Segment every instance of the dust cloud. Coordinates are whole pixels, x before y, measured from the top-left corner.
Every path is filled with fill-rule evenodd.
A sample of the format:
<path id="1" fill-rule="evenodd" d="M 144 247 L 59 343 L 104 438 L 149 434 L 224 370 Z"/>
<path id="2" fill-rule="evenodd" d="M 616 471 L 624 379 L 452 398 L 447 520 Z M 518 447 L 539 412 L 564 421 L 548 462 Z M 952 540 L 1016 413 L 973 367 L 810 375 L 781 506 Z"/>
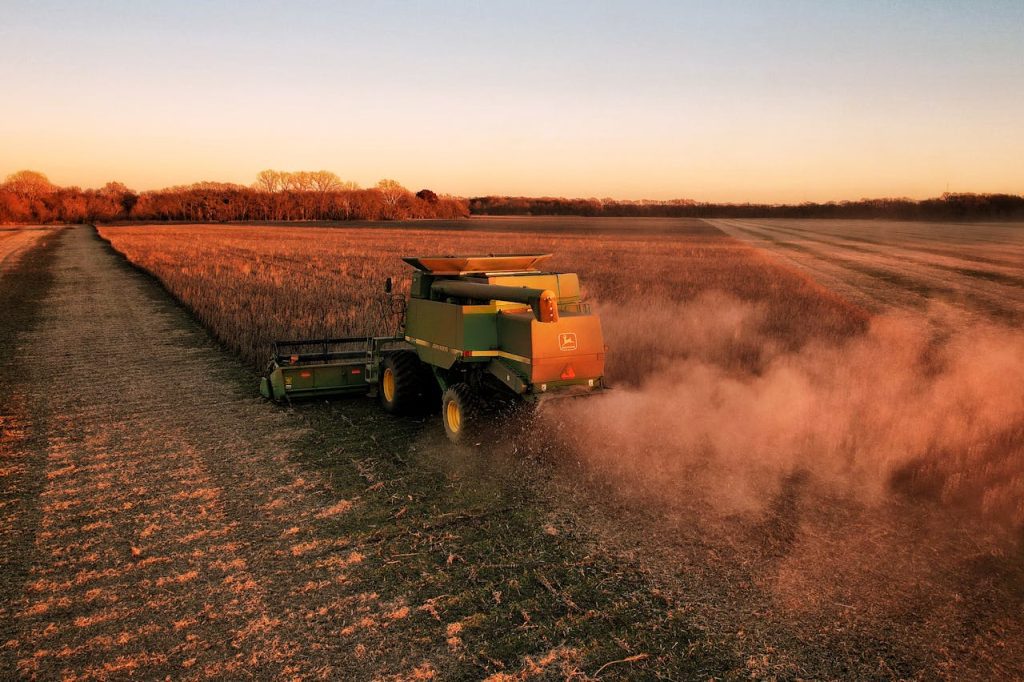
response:
<path id="1" fill-rule="evenodd" d="M 968 512 L 987 523 L 1018 529 L 1024 526 L 1024 333 L 937 304 L 924 311 L 877 315 L 864 333 L 844 338 L 817 338 L 799 348 L 766 332 L 764 308 L 713 293 L 686 303 L 599 306 L 609 347 L 608 370 L 615 389 L 600 398 L 573 402 L 547 414 L 581 463 L 645 498 L 699 505 L 710 514 L 758 513 L 768 507 L 794 475 L 809 477 L 821 491 L 875 506 L 898 496 Z"/>

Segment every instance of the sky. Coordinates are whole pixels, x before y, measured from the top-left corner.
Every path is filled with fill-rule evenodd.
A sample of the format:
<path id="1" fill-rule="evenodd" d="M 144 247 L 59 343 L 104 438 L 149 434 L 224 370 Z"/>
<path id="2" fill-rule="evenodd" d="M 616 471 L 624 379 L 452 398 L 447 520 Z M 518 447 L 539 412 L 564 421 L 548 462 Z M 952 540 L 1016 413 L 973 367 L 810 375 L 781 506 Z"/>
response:
<path id="1" fill-rule="evenodd" d="M 925 0 L 633 2 L 482 1 L 388 2 L 93 0 L 89 2 L 0 0 L 0 177 L 24 168 L 45 172 L 55 184 L 96 187 L 114 179 L 140 191 L 207 179 L 250 184 L 261 169 L 330 170 L 365 187 L 391 177 L 413 190 L 429 188 L 439 193 L 790 202 L 889 196 L 930 197 L 949 191 L 1024 193 L 1024 2 Z"/>

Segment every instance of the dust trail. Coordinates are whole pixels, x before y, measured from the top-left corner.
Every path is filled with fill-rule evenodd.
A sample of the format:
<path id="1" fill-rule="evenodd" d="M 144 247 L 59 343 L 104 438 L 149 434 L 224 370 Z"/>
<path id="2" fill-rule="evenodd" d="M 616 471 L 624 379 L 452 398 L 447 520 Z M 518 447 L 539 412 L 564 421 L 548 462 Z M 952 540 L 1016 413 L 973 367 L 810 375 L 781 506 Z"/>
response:
<path id="1" fill-rule="evenodd" d="M 820 338 L 795 351 L 764 332 L 764 310 L 716 293 L 688 303 L 664 303 L 645 307 L 606 305 L 600 308 L 611 348 L 610 375 L 624 381 L 606 396 L 564 407 L 552 416 L 570 436 L 579 459 L 648 496 L 671 502 L 688 500 L 721 514 L 762 511 L 795 473 L 807 475 L 831 493 L 876 505 L 897 493 L 923 495 L 1015 529 L 1024 526 L 1024 331 L 965 318 L 951 308 L 934 306 L 925 314 L 887 314 L 873 319 L 866 333 L 844 339 Z"/>

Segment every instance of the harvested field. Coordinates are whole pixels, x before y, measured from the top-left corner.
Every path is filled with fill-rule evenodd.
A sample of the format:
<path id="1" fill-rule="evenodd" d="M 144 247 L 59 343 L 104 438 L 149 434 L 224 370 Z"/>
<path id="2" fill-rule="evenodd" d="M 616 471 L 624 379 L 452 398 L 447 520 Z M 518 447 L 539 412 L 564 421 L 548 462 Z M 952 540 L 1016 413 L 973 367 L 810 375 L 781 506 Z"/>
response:
<path id="1" fill-rule="evenodd" d="M 254 365 L 274 336 L 357 333 L 384 277 L 404 274 L 397 256 L 425 252 L 554 250 L 556 267 L 578 271 L 606 326 L 615 393 L 542 416 L 536 427 L 479 448 L 452 448 L 433 422 L 385 417 L 366 401 L 336 401 L 281 410 L 256 399 L 253 373 L 226 357 L 151 281 L 120 264 L 87 230 L 69 230 L 58 245 L 15 270 L 26 297 L 18 333 L 3 336 L 2 390 L 16 398 L 5 405 L 4 458 L 16 462 L 4 522 L 13 579 L 5 581 L 5 670 L 23 675 L 197 677 L 240 674 L 378 678 L 699 678 L 716 677 L 985 679 L 1024 676 L 1024 572 L 1021 553 L 1024 344 L 1014 326 L 1017 232 L 987 229 L 974 240 L 929 237 L 926 226 L 815 225 L 720 224 L 734 239 L 700 221 L 472 220 L 456 225 L 307 227 L 179 226 L 102 228 L 103 236 L 184 302 L 223 344 Z M 831 241 L 865 249 L 883 237 L 878 257 L 832 252 Z M 54 365 L 44 347 L 62 358 L 95 347 L 91 360 Z M 966 286 L 974 279 L 1009 287 L 1005 296 Z M 944 283 L 932 274 L 936 263 L 952 274 Z"/>
<path id="2" fill-rule="evenodd" d="M 664 318 L 660 327 L 693 352 L 685 363 L 664 367 L 640 386 L 560 416 L 559 424 L 591 420 L 590 432 L 570 438 L 568 448 L 580 458 L 579 474 L 621 504 L 611 516 L 643 506 L 662 522 L 632 547 L 660 558 L 652 567 L 687 594 L 732 593 L 733 600 L 704 602 L 702 612 L 723 630 L 736 620 L 735 603 L 762 603 L 756 625 L 823 657 L 840 650 L 848 657 L 878 656 L 873 674 L 862 657 L 854 667 L 831 669 L 830 676 L 1019 677 L 1024 664 L 1017 652 L 1024 634 L 1018 614 L 1024 594 L 1021 541 L 1024 531 L 1024 339 L 1018 321 L 1023 312 L 1021 225 L 970 226 L 828 221 L 714 221 L 715 225 L 760 248 L 873 313 L 865 333 L 797 349 L 763 352 L 757 373 L 726 371 L 715 355 L 755 313 L 741 305 L 689 305 Z M 788 676 L 809 674 L 775 642 L 766 672 Z M 612 519 L 610 539 L 628 537 L 629 529 Z"/>
<path id="3" fill-rule="evenodd" d="M 53 232 L 55 228 L 29 226 L 31 227 L 0 227 L 0 268 L 8 267 L 23 253 L 29 249 L 44 236 Z"/>
<path id="4" fill-rule="evenodd" d="M 874 311 L 911 309 L 921 311 L 937 301 L 952 305 L 968 319 L 987 316 L 1020 325 L 1024 311 L 1024 224 L 972 224 L 906 223 L 883 221 L 780 220 L 719 220 L 710 222 L 726 232 L 772 252 L 847 297 Z"/>

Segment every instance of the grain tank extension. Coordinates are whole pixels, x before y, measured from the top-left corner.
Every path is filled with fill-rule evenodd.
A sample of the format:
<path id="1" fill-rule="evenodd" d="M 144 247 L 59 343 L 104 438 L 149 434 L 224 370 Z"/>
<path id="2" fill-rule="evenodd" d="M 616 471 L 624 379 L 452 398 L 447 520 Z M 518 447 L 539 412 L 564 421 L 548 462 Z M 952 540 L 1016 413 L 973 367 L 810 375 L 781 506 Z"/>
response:
<path id="1" fill-rule="evenodd" d="M 459 442 L 484 425 L 495 405 L 533 403 L 550 398 L 598 394 L 604 387 L 605 348 L 600 322 L 581 298 L 577 274 L 542 271 L 539 266 L 550 254 L 474 257 L 413 257 L 402 259 L 414 268 L 408 300 L 391 293 L 388 280 L 386 309 L 398 312 L 396 335 L 277 343 L 261 387 L 262 394 L 277 401 L 313 396 L 365 393 L 377 396 L 385 410 L 396 414 L 440 410 L 448 437 Z"/>

